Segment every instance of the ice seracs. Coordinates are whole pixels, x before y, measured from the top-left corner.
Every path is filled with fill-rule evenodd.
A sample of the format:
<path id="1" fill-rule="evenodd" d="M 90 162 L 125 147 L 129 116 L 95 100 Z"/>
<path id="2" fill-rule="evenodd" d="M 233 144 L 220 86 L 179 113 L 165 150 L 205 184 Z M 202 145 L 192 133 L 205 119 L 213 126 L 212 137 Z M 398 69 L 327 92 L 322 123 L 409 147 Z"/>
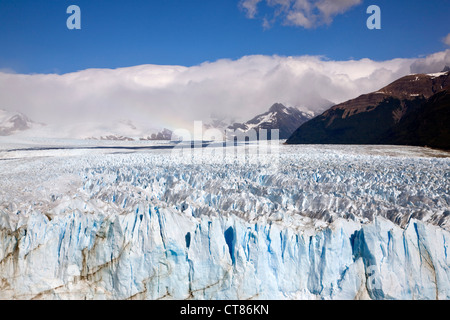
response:
<path id="1" fill-rule="evenodd" d="M 71 157 L 55 154 L 38 153 L 39 157 L 21 158 L 27 152 L 14 151 L 14 157 L 8 157 L 8 151 L 2 148 L 0 175 L 0 299 L 450 299 L 449 216 L 449 153 L 421 148 L 344 146 L 281 146 L 278 162 L 269 161 L 257 166 L 249 162 L 249 155 L 227 163 L 218 163 L 204 157 L 201 163 L 176 157 L 167 149 L 139 152 L 122 148 L 94 153 L 90 151 Z"/>

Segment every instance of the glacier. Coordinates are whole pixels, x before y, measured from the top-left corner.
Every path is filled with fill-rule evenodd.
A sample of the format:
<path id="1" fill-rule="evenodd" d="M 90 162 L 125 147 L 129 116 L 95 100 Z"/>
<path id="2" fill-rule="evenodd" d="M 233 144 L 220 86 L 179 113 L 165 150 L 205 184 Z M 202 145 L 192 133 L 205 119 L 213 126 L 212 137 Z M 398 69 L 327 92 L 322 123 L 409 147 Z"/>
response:
<path id="1" fill-rule="evenodd" d="M 212 161 L 218 157 L 203 157 L 200 162 L 174 156 L 170 149 L 145 150 L 127 149 L 49 149 L 3 145 L 0 151 L 0 299 L 121 299 L 208 299 L 450 299 L 450 259 L 448 255 L 450 240 L 450 158 L 447 152 L 414 147 L 372 146 L 279 146 L 279 152 L 265 157 L 264 161 L 251 161 L 252 155 L 226 162 Z"/>

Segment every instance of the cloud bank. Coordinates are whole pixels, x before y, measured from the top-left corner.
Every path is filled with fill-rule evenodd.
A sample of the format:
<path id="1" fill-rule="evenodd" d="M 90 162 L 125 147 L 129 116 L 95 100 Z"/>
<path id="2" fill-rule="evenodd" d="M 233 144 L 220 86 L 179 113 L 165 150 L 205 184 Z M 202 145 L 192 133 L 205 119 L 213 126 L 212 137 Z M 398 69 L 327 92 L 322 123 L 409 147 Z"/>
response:
<path id="1" fill-rule="evenodd" d="M 114 69 L 90 69 L 61 75 L 53 74 L 28 74 L 0 73 L 0 109 L 20 111 L 36 121 L 63 126 L 70 124 L 94 121 L 105 123 L 115 121 L 135 121 L 155 127 L 182 128 L 198 120 L 209 121 L 211 114 L 239 121 L 245 121 L 260 113 L 265 112 L 275 102 L 311 111 L 321 111 L 331 103 L 339 103 L 368 92 L 374 91 L 411 72 L 439 72 L 446 64 L 450 64 L 450 49 L 421 59 L 396 59 L 385 61 L 375 61 L 368 59 L 341 61 L 332 61 L 323 57 L 313 56 L 286 57 L 253 55 L 234 60 L 225 59 L 201 64 L 193 67 L 148 65 Z"/>
<path id="2" fill-rule="evenodd" d="M 283 24 L 302 27 L 307 29 L 316 27 L 325 24 L 329 24 L 333 21 L 334 17 L 347 11 L 353 7 L 360 4 L 363 0 L 241 0 L 239 7 L 245 12 L 247 17 L 252 19 L 257 16 L 259 5 L 264 3 L 273 10 L 273 17 L 269 19 L 265 16 L 263 26 L 268 27 L 276 20 L 281 19 Z"/>
<path id="3" fill-rule="evenodd" d="M 450 50 L 446 50 L 446 51 L 434 53 L 424 58 L 417 59 L 412 63 L 411 68 L 411 73 L 434 73 L 439 72 L 443 70 L 445 66 L 450 66 Z"/>

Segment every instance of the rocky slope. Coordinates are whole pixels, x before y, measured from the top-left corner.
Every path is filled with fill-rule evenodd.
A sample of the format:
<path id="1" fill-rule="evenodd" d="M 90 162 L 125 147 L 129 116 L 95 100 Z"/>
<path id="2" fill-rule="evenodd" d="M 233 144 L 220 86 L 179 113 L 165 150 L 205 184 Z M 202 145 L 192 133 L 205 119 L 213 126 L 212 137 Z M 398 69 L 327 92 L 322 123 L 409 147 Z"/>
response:
<path id="1" fill-rule="evenodd" d="M 379 142 L 386 144 L 398 144 L 418 146 L 426 146 L 443 149 L 450 150 L 450 90 L 443 90 L 432 96 L 416 110 L 410 112 L 403 117 L 400 122 L 389 130 L 380 138 Z"/>
<path id="2" fill-rule="evenodd" d="M 396 131 L 395 127 L 401 124 L 407 114 L 413 113 L 424 107 L 430 98 L 450 87 L 449 71 L 435 74 L 418 74 L 406 76 L 373 93 L 365 94 L 359 97 L 337 105 L 329 109 L 319 116 L 299 127 L 287 141 L 288 144 L 389 144 L 407 144 L 408 140 L 389 139 L 389 131 Z M 431 146 L 433 143 L 422 142 Z M 440 101 L 438 98 L 433 100 Z"/>

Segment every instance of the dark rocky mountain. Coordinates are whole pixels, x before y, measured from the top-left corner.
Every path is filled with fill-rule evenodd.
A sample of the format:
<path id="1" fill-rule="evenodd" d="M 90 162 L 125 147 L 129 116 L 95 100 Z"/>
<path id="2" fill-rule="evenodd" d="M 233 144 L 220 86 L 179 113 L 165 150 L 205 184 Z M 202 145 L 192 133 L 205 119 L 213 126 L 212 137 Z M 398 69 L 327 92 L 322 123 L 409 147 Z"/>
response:
<path id="1" fill-rule="evenodd" d="M 406 127 L 411 128 L 413 123 L 417 124 L 423 121 L 422 117 L 426 114 L 425 108 L 431 104 L 435 110 L 443 111 L 437 104 L 446 101 L 443 92 L 450 87 L 449 71 L 432 74 L 414 74 L 403 77 L 376 92 L 362 95 L 355 99 L 334 106 L 312 120 L 305 123 L 297 129 L 287 141 L 288 144 L 410 144 L 412 140 L 406 139 Z M 425 142 L 429 140 L 416 139 L 416 145 L 423 145 L 434 146 Z M 428 134 L 432 133 L 428 129 L 424 129 Z"/>
<path id="2" fill-rule="evenodd" d="M 235 123 L 227 128 L 232 130 L 239 134 L 239 133 L 244 134 L 248 132 L 252 129 L 258 134 L 261 129 L 267 129 L 267 138 L 271 139 L 271 129 L 279 129 L 279 139 L 286 139 L 302 124 L 313 118 L 314 114 L 304 112 L 292 107 L 286 107 L 280 103 L 276 103 L 270 107 L 268 112 L 263 113 L 244 123 Z"/>
<path id="3" fill-rule="evenodd" d="M 150 141 L 167 140 L 171 140 L 172 138 L 172 131 L 165 128 L 163 130 L 157 133 L 152 133 L 150 136 L 144 137 L 139 138 L 139 141 Z M 87 139 L 90 140 L 97 140 L 116 141 L 137 141 L 137 138 L 133 138 L 125 136 L 120 135 L 116 135 L 112 135 L 100 136 L 99 138 L 95 137 L 91 137 Z"/>
<path id="4" fill-rule="evenodd" d="M 406 114 L 399 123 L 388 130 L 385 134 L 380 137 L 379 143 L 386 144 L 402 145 L 425 146 L 443 149 L 450 150 L 450 90 L 448 89 L 439 92 L 432 96 L 417 109 Z"/>

